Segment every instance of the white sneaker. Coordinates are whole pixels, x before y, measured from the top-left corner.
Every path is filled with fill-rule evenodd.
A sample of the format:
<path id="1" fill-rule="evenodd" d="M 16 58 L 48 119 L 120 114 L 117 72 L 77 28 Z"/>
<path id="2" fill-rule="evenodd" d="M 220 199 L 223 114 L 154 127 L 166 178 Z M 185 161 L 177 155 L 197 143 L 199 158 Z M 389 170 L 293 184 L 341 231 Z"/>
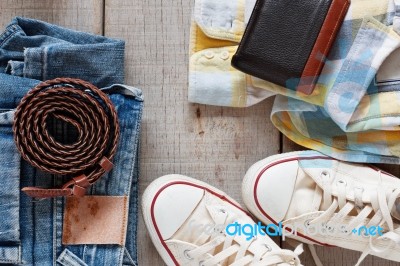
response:
<path id="1" fill-rule="evenodd" d="M 252 214 L 266 224 L 271 223 L 275 224 L 282 223 L 286 236 L 310 244 L 335 246 L 363 252 L 357 265 L 369 254 L 395 261 L 400 262 L 400 230 L 399 226 L 400 212 L 400 180 L 371 166 L 341 162 L 314 151 L 305 151 L 276 155 L 263 160 L 253 165 L 248 171 L 243 182 L 242 192 L 245 204 Z M 291 228 L 298 229 L 293 234 Z M 314 256 L 315 250 L 310 248 Z"/>
<path id="2" fill-rule="evenodd" d="M 247 224 L 255 224 L 246 211 L 242 209 L 238 203 L 219 190 L 203 182 L 182 175 L 169 175 L 160 178 L 151 183 L 143 194 L 142 207 L 144 220 L 154 245 L 167 265 L 235 265 L 263 265 L 301 265 L 297 254 L 301 253 L 300 247 L 297 251 L 283 250 L 267 236 L 248 237 L 242 234 L 229 235 L 225 230 L 227 225 L 237 223 L 242 225 Z"/>

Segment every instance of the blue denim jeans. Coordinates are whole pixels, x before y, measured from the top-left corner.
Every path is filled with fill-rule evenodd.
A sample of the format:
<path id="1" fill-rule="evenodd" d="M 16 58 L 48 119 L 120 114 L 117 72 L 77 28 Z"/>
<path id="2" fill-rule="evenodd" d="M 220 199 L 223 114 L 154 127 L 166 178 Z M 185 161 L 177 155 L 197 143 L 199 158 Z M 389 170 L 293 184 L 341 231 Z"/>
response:
<path id="1" fill-rule="evenodd" d="M 139 135 L 143 101 L 140 89 L 121 85 L 124 81 L 124 42 L 66 29 L 40 21 L 18 17 L 14 19 L 0 36 L 0 181 L 0 264 L 37 265 L 137 265 L 137 245 L 136 241 L 138 202 L 138 167 Z M 48 188 L 58 187 L 65 183 L 65 177 L 40 172 L 22 160 L 14 144 L 12 129 L 14 109 L 25 94 L 42 80 L 49 80 L 58 77 L 73 77 L 88 81 L 103 89 L 115 104 L 119 119 L 121 132 L 119 147 L 115 157 L 113 170 L 92 186 L 88 193 L 95 195 L 129 196 L 128 227 L 125 246 L 113 245 L 62 245 L 62 233 L 65 198 L 58 198 L 37 201 L 21 193 L 21 187 L 32 186 Z M 58 135 L 67 140 L 73 132 L 61 123 L 55 123 L 54 130 Z"/>

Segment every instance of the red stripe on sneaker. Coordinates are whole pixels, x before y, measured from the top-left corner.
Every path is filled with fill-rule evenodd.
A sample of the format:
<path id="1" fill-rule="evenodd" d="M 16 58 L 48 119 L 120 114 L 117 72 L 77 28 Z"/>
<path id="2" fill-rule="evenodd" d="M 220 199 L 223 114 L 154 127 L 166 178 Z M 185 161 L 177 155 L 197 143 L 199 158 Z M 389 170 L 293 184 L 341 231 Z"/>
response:
<path id="1" fill-rule="evenodd" d="M 258 175 L 255 182 L 253 194 L 255 202 L 258 208 L 263 215 L 273 223 L 273 224 L 278 225 L 279 223 L 277 222 L 269 216 L 261 206 L 258 200 L 257 193 L 256 193 L 260 178 L 268 169 L 279 164 L 293 161 L 301 159 L 302 160 L 324 159 L 327 160 L 336 160 L 334 159 L 329 157 L 321 156 L 315 156 L 313 157 L 295 157 L 288 159 L 280 160 L 266 166 Z M 320 245 L 334 247 L 334 246 L 324 243 L 320 242 L 305 235 L 300 233 L 297 233 L 297 235 L 308 240 Z M 289 228 L 285 228 L 286 231 L 290 232 Z"/>
<path id="2" fill-rule="evenodd" d="M 222 195 L 214 191 L 209 188 L 199 185 L 195 184 L 185 181 L 176 181 L 167 184 L 160 188 L 155 195 L 151 205 L 151 216 L 152 222 L 159 238 L 163 246 L 171 258 L 177 266 L 179 265 L 175 258 L 162 237 L 158 227 L 155 220 L 154 209 L 156 200 L 163 190 L 172 185 L 186 185 L 196 187 L 204 190 L 214 195 L 232 205 L 250 217 L 253 217 L 239 205 L 233 202 L 228 198 L 224 195 Z"/>

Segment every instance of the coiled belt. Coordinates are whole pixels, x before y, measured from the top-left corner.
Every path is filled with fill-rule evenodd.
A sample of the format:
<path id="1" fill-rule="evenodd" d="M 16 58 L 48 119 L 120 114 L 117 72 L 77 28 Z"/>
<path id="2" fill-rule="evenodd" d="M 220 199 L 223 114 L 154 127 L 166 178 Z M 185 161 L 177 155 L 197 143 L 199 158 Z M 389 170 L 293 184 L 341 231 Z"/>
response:
<path id="1" fill-rule="evenodd" d="M 120 133 L 116 110 L 108 96 L 95 86 L 82 80 L 69 78 L 59 78 L 52 80 L 46 81 L 39 84 L 24 96 L 17 108 L 15 113 L 13 129 L 15 142 L 22 157 L 33 166 L 51 174 L 71 176 L 71 180 L 60 188 L 50 189 L 28 187 L 21 189 L 30 196 L 37 198 L 45 198 L 71 195 L 84 196 L 88 187 L 113 168 L 112 161 L 116 152 Z M 64 144 L 60 142 L 49 132 L 48 124 L 51 117 L 74 126 L 77 133 L 77 140 L 71 144 Z"/>

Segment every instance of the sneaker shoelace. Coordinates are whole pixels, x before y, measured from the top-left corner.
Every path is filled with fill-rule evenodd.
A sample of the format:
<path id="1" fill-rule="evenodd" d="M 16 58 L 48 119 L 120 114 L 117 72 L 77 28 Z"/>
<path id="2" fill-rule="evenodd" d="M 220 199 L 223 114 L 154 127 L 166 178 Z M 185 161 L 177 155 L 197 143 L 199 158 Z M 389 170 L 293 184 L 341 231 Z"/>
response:
<path id="1" fill-rule="evenodd" d="M 228 265 L 233 266 L 244 266 L 250 264 L 256 266 L 265 266 L 287 264 L 301 266 L 300 261 L 298 257 L 303 251 L 302 245 L 299 245 L 294 251 L 281 249 L 283 250 L 272 251 L 271 247 L 265 244 L 261 244 L 265 247 L 261 253 L 253 254 L 249 251 L 249 247 L 258 239 L 255 237 L 241 244 L 235 241 L 235 236 L 228 235 L 223 231 L 211 235 L 203 232 L 194 243 L 204 243 L 191 250 L 184 250 L 184 256 L 189 259 L 195 259 L 203 257 L 207 253 L 212 254 L 218 250 L 220 252 L 213 254 L 211 258 L 199 262 L 200 266 Z M 240 221 L 236 220 L 234 216 L 230 216 L 228 212 L 224 210 L 220 210 L 226 215 L 225 223 L 223 228 L 232 223 L 237 222 L 240 224 Z M 232 262 L 229 260 L 236 254 Z"/>
<path id="2" fill-rule="evenodd" d="M 382 175 L 379 170 L 379 176 L 380 182 L 377 187 L 376 191 L 370 193 L 371 204 L 364 204 L 362 199 L 364 191 L 363 187 L 358 187 L 354 188 L 354 201 L 347 200 L 346 194 L 348 191 L 346 181 L 340 179 L 337 183 L 337 197 L 333 195 L 330 181 L 326 181 L 329 179 L 329 173 L 325 172 L 321 173 L 324 184 L 324 190 L 317 185 L 314 193 L 313 206 L 313 210 L 326 209 L 320 216 L 310 221 L 309 224 L 324 224 L 329 230 L 333 225 L 341 224 L 345 219 L 349 217 L 350 213 L 356 210 L 358 214 L 348 224 L 346 228 L 342 228 L 342 232 L 351 234 L 353 229 L 365 226 L 368 228 L 372 226 L 379 226 L 388 228 L 387 232 L 374 239 L 370 234 L 369 239 L 369 244 L 362 253 L 356 265 L 357 266 L 372 252 L 379 253 L 385 252 L 396 244 L 400 246 L 400 227 L 395 228 L 391 212 L 397 199 L 400 195 L 400 189 L 396 189 L 388 192 L 384 188 L 382 184 Z M 317 265 L 322 265 L 317 255 L 313 246 L 309 245 L 312 256 Z M 385 247 L 377 247 L 376 242 L 380 240 L 389 242 Z"/>

